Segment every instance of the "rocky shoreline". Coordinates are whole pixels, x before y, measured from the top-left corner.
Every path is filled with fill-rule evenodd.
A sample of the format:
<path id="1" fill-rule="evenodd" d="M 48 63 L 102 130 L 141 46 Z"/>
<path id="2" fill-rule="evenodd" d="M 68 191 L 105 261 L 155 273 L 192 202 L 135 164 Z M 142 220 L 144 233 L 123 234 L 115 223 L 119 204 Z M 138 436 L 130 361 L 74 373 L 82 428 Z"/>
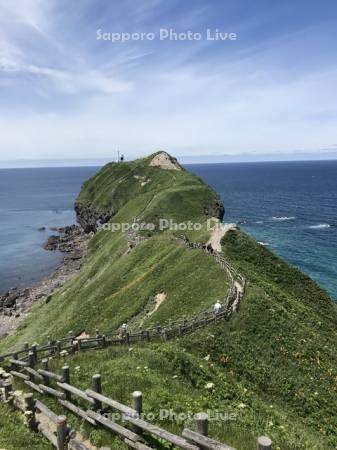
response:
<path id="1" fill-rule="evenodd" d="M 33 304 L 44 299 L 53 293 L 56 289 L 60 288 L 63 284 L 80 270 L 83 258 L 86 254 L 87 244 L 91 234 L 86 234 L 80 226 L 75 225 L 53 229 L 59 234 L 49 237 L 44 246 L 45 250 L 53 251 L 58 250 L 65 253 L 62 264 L 51 274 L 35 284 L 31 287 L 23 289 L 19 289 L 15 288 L 0 296 L 0 339 L 14 331 L 22 320 L 26 317 L 30 309 Z"/>

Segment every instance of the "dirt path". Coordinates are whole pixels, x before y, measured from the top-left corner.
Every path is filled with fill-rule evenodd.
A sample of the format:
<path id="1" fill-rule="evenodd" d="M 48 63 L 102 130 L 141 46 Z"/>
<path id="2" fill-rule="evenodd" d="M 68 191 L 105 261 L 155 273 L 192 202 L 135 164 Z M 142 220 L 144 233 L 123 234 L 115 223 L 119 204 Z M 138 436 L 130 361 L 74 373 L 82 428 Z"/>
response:
<path id="1" fill-rule="evenodd" d="M 46 429 L 52 433 L 56 433 L 56 427 L 55 423 L 42 413 L 38 413 L 40 414 L 36 414 L 36 418 L 39 423 Z M 91 444 L 90 440 L 84 438 L 82 434 L 76 430 L 76 440 L 80 441 L 81 443 L 85 445 L 88 450 L 97 450 L 99 449 L 92 444 Z"/>
<path id="2" fill-rule="evenodd" d="M 219 222 L 216 226 L 216 227 L 212 232 L 212 234 L 207 244 L 211 244 L 214 250 L 218 251 L 216 252 L 221 252 L 221 240 L 224 235 L 230 230 L 236 229 L 236 225 L 234 224 L 228 224 L 224 223 L 224 224 Z"/>
<path id="3" fill-rule="evenodd" d="M 151 311 L 147 313 L 147 317 L 149 317 L 155 313 L 158 309 L 162 303 L 166 298 L 167 296 L 165 292 L 160 292 L 162 293 L 158 293 L 155 298 L 155 303 L 154 307 Z"/>
<path id="4" fill-rule="evenodd" d="M 157 294 L 154 301 L 154 305 L 152 309 L 148 312 L 146 314 L 141 320 L 139 326 L 142 327 L 145 320 L 153 315 L 158 309 L 165 299 L 166 299 L 167 295 L 165 292 L 162 292 Z"/>

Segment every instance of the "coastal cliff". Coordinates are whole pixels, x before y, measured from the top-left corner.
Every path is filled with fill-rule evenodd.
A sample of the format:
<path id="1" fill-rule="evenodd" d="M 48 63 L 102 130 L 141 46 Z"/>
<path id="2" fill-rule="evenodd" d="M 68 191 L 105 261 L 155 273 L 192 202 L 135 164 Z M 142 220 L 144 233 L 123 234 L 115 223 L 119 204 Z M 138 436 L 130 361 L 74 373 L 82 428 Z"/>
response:
<path id="1" fill-rule="evenodd" d="M 106 223 L 113 217 L 116 212 L 114 209 L 110 209 L 110 211 L 104 211 L 97 208 L 90 203 L 86 203 L 76 202 L 74 207 L 76 215 L 76 219 L 83 229 L 85 233 L 96 232 L 98 227 Z"/>
<path id="2" fill-rule="evenodd" d="M 171 341 L 111 348 L 68 355 L 67 360 L 78 386 L 86 386 L 88 374 L 98 370 L 103 377 L 105 394 L 125 403 L 131 390 L 142 390 L 146 401 L 146 412 L 155 413 L 160 409 L 197 412 L 204 410 L 231 412 L 237 417 L 233 422 L 212 421 L 212 435 L 240 450 L 254 448 L 257 434 L 266 434 L 274 440 L 276 450 L 334 450 L 337 445 L 337 428 L 331 412 L 337 409 L 337 358 L 335 352 L 337 341 L 337 308 L 327 293 L 318 284 L 237 229 L 228 226 L 222 236 L 219 252 L 247 282 L 245 292 L 238 309 L 229 320 L 213 324 Z M 0 351 L 21 348 L 25 342 L 46 342 L 49 338 L 60 339 L 71 330 L 75 336 L 94 334 L 96 329 L 105 332 L 116 330 L 126 320 L 131 330 L 170 326 L 170 321 L 191 317 L 225 298 L 231 285 L 231 280 L 204 249 L 210 241 L 212 231 L 207 226 L 208 218 L 223 218 L 224 209 L 217 193 L 198 178 L 185 170 L 170 155 L 160 152 L 140 160 L 107 165 L 84 184 L 76 202 L 79 221 L 84 228 L 91 231 L 87 254 L 76 276 L 33 309 L 18 331 L 0 344 Z M 158 225 L 160 219 L 170 219 L 177 224 L 190 222 L 199 226 L 191 229 L 139 230 L 138 225 L 142 223 Z M 109 440 L 104 432 L 88 430 L 88 436 L 95 445 L 124 449 L 123 443 Z M 167 426 L 176 430 L 188 425 L 188 419 L 180 421 L 175 418 Z M 56 358 L 50 361 L 51 368 L 58 372 L 65 361 Z M 131 229 L 118 228 L 118 224 L 137 225 Z M 192 249 L 183 243 L 197 243 Z"/>

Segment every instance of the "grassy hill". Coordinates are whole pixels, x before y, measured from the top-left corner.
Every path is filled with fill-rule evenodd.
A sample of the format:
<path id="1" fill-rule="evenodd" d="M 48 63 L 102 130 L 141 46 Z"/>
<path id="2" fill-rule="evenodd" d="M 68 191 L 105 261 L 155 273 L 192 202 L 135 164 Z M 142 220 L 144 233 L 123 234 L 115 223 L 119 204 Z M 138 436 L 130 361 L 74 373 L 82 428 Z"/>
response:
<path id="1" fill-rule="evenodd" d="M 239 310 L 226 322 L 221 322 L 187 336 L 163 343 L 153 343 L 134 346 L 132 350 L 122 347 L 77 354 L 66 359 L 73 372 L 72 382 L 79 387 L 88 387 L 92 373 L 102 373 L 104 393 L 128 404 L 132 390 L 142 390 L 144 394 L 144 410 L 157 415 L 159 408 L 172 409 L 177 413 L 189 411 L 214 410 L 233 415 L 236 420 L 211 422 L 209 433 L 239 450 L 254 449 L 256 435 L 267 434 L 274 440 L 276 450 L 331 450 L 337 448 L 337 426 L 334 417 L 337 406 L 337 359 L 335 352 L 337 341 L 337 308 L 326 292 L 310 279 L 238 230 L 228 232 L 222 240 L 222 252 L 249 282 Z M 194 240 L 207 241 L 209 234 L 205 226 L 207 218 L 220 213 L 217 193 L 177 165 L 178 171 L 149 166 L 153 156 L 130 163 L 108 165 L 84 185 L 78 199 L 83 206 L 101 211 L 114 211 L 113 223 L 139 221 L 158 223 L 160 218 L 171 218 L 179 222 L 191 220 L 202 224 L 201 230 L 185 231 L 148 231 L 141 233 L 148 238 L 129 252 L 127 232 L 100 229 L 90 241 L 88 255 L 80 273 L 52 296 L 35 307 L 18 331 L 0 344 L 0 351 L 21 346 L 25 342 L 44 342 L 48 335 L 57 338 L 72 330 L 76 333 L 115 329 L 125 320 L 129 320 L 131 327 L 160 323 L 199 311 L 225 296 L 229 283 L 220 267 L 204 252 L 186 249 L 176 238 L 182 232 Z M 124 449 L 125 445 L 104 431 L 91 429 L 74 418 L 72 422 L 98 446 L 108 445 L 116 449 Z M 176 431 L 191 423 L 189 418 L 163 421 L 156 419 L 164 428 Z M 153 305 L 156 294 L 165 292 L 166 299 L 150 317 L 146 315 Z M 50 362 L 53 369 L 58 370 L 64 362 L 56 359 Z M 9 437 L 1 431 L 0 445 L 5 446 Z M 59 407 L 49 400 L 54 409 Z"/>

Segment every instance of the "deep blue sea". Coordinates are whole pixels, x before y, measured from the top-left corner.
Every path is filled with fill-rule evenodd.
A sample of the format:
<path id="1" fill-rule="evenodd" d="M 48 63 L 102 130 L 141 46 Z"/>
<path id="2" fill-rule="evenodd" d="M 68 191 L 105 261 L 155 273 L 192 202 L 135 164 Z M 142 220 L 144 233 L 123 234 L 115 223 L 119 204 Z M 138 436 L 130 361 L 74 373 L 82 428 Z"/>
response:
<path id="1" fill-rule="evenodd" d="M 205 165 L 190 165 L 186 167 L 205 180 L 219 192 L 224 202 L 226 210 L 225 222 L 246 221 L 241 227 L 249 234 L 304 271 L 308 273 L 330 292 L 337 301 L 337 226 L 337 182 L 337 161 L 323 162 L 238 163 Z M 83 182 L 99 169 L 94 167 L 70 168 L 12 169 L 0 170 L 0 293 L 14 286 L 27 286 L 51 272 L 61 262 L 62 254 L 43 250 L 42 244 L 52 232 L 49 228 L 74 223 L 73 204 Z M 46 226 L 46 231 L 37 231 L 40 226 Z"/>
<path id="2" fill-rule="evenodd" d="M 267 245 L 278 254 L 314 278 L 329 291 L 333 298 L 337 301 L 337 161 L 291 162 L 241 163 L 206 165 L 189 165 L 188 169 L 201 177 L 219 192 L 225 204 L 225 222 L 247 221 L 241 228 L 257 240 Z"/>

